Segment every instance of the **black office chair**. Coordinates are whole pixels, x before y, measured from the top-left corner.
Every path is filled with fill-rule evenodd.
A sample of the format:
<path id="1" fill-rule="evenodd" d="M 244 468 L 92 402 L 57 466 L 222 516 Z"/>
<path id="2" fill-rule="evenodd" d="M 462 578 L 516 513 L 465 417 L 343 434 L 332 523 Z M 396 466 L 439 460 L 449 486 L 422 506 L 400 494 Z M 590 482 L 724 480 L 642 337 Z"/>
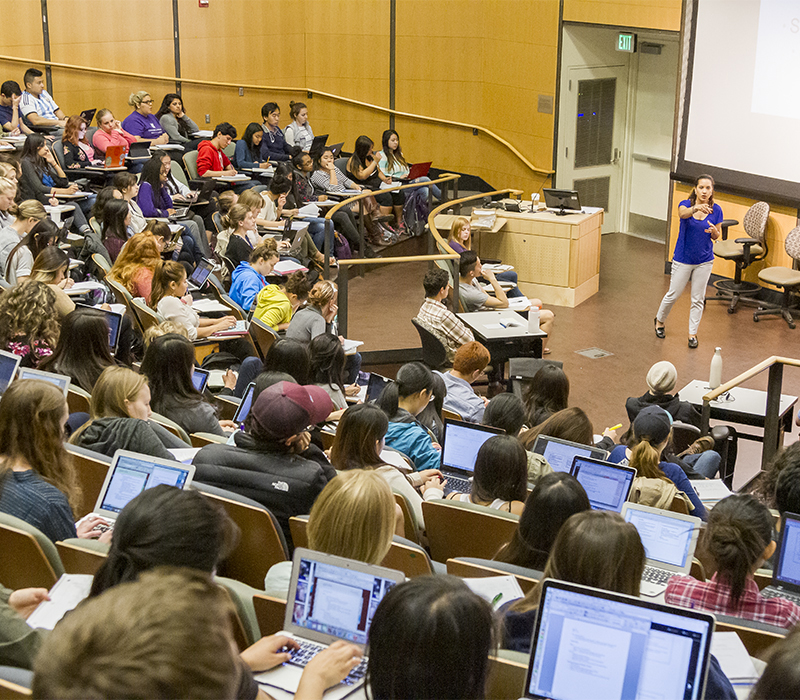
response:
<path id="1" fill-rule="evenodd" d="M 769 205 L 764 201 L 756 203 L 746 212 L 743 223 L 747 236 L 738 238 L 732 241 L 728 240 L 728 228 L 739 223 L 735 220 L 722 220 L 721 225 L 723 238 L 714 245 L 714 255 L 722 259 L 735 262 L 735 272 L 734 279 L 720 279 L 712 284 L 717 291 L 715 295 L 706 297 L 705 301 L 720 301 L 729 302 L 728 313 L 734 314 L 739 303 L 758 305 L 758 301 L 746 298 L 757 294 L 761 288 L 758 284 L 742 280 L 742 271 L 753 263 L 764 259 L 769 252 L 765 233 L 770 210 Z"/>
<path id="2" fill-rule="evenodd" d="M 423 363 L 432 369 L 439 369 L 447 363 L 447 352 L 446 348 L 440 339 L 429 330 L 422 325 L 415 317 L 412 321 L 421 339 L 423 357 L 422 359 Z"/>

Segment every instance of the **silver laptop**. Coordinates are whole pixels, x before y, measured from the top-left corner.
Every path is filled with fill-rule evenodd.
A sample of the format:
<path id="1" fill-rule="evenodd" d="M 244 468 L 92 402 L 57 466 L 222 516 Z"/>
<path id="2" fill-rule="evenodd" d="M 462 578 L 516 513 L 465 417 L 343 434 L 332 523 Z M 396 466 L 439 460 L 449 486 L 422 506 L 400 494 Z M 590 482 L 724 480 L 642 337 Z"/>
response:
<path id="1" fill-rule="evenodd" d="M 446 488 L 450 490 L 468 494 L 471 490 L 471 481 L 474 471 L 477 454 L 484 442 L 495 435 L 504 434 L 504 430 L 488 426 L 449 419 L 445 419 L 441 455 L 441 470 L 447 481 Z"/>
<path id="2" fill-rule="evenodd" d="M 543 582 L 540 604 L 534 632 L 524 697 L 554 700 L 677 698 L 688 700 L 701 700 L 704 696 L 715 619 L 713 615 L 574 584 L 548 579 Z"/>
<path id="3" fill-rule="evenodd" d="M 254 676 L 259 683 L 295 693 L 305 665 L 320 651 L 339 639 L 355 644 L 364 650 L 367 644 L 369 629 L 376 609 L 386 593 L 406 578 L 401 572 L 298 547 L 294 552 L 292 575 L 282 634 L 294 638 L 300 645 L 300 649 L 293 652 L 291 660 L 274 669 Z M 343 681 L 326 692 L 325 697 L 334 700 L 348 695 L 363 684 L 367 657 Z"/>
<path id="4" fill-rule="evenodd" d="M 573 464 L 570 472 L 581 484 L 587 493 L 592 509 L 613 511 L 620 513 L 624 504 L 628 498 L 637 472 L 634 468 L 584 457 L 577 456 L 573 460 Z"/>
<path id="5" fill-rule="evenodd" d="M 635 526 L 639 534 L 646 553 L 646 564 L 642 579 L 640 591 L 641 595 L 654 597 L 659 595 L 666 590 L 668 580 L 675 575 L 687 575 L 690 571 L 701 525 L 701 518 L 631 503 L 624 503 L 621 514 L 624 519 Z"/>
<path id="6" fill-rule="evenodd" d="M 532 451 L 543 456 L 555 471 L 569 473 L 575 456 L 589 457 L 605 461 L 609 453 L 604 449 L 551 437 L 544 435 L 539 435 L 535 440 Z"/>
<path id="7" fill-rule="evenodd" d="M 22 357 L 6 351 L 0 351 L 0 397 L 4 394 L 10 384 L 13 380 Z"/>
<path id="8" fill-rule="evenodd" d="M 18 370 L 17 380 L 30 379 L 37 379 L 49 382 L 55 385 L 62 390 L 65 398 L 67 397 L 71 380 L 68 376 L 47 372 L 30 368 L 23 367 Z"/>
<path id="9" fill-rule="evenodd" d="M 781 530 L 780 549 L 777 556 L 771 585 L 761 591 L 762 595 L 769 598 L 774 597 L 784 597 L 800 605 L 800 515 L 785 512 L 781 519 Z"/>

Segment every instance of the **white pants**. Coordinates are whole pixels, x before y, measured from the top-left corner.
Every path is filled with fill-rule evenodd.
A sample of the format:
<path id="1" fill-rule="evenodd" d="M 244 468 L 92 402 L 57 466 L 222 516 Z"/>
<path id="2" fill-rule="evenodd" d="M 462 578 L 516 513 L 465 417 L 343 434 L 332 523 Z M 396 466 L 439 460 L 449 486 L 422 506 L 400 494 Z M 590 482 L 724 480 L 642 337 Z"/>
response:
<path id="1" fill-rule="evenodd" d="M 687 284 L 691 279 L 691 306 L 689 324 L 689 336 L 695 336 L 703 313 L 706 290 L 713 266 L 713 261 L 695 265 L 686 264 L 673 261 L 672 267 L 670 288 L 662 300 L 656 317 L 659 322 L 664 323 L 673 305 L 683 292 Z"/>

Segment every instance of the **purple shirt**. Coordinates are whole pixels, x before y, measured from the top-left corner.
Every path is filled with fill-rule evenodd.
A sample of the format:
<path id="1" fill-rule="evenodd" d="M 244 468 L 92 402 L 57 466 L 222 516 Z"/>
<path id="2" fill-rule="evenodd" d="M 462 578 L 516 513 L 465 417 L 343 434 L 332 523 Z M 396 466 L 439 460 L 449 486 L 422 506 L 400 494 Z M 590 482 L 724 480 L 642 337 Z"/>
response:
<path id="1" fill-rule="evenodd" d="M 146 139 L 153 140 L 158 138 L 164 131 L 156 117 L 152 114 L 146 116 L 134 111 L 122 121 L 122 128 L 130 134 Z"/>
<path id="2" fill-rule="evenodd" d="M 158 194 L 158 201 L 155 201 L 151 185 L 147 182 L 142 182 L 137 197 L 137 201 L 145 217 L 168 217 L 167 209 L 172 208 L 173 203 L 165 187 L 162 186 Z"/>

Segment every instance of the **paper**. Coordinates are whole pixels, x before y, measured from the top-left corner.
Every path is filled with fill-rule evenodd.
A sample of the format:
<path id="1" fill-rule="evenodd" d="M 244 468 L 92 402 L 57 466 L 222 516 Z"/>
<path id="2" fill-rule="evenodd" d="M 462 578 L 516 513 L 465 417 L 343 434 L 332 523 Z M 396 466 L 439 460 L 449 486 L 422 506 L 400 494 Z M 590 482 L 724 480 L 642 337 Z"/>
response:
<path id="1" fill-rule="evenodd" d="M 530 305 L 530 300 L 526 297 L 513 297 L 508 299 L 509 304 L 509 308 L 518 309 L 527 309 Z"/>
<path id="2" fill-rule="evenodd" d="M 224 376 L 228 370 L 210 370 L 208 382 L 208 386 L 212 388 L 220 388 L 224 387 Z M 238 375 L 235 371 L 234 373 L 238 378 Z"/>
<path id="3" fill-rule="evenodd" d="M 509 271 L 514 269 L 512 265 L 504 264 L 495 264 L 485 263 L 481 265 L 484 270 L 488 270 L 496 273 L 499 272 Z"/>
<path id="4" fill-rule="evenodd" d="M 718 660 L 723 672 L 731 682 L 753 681 L 757 680 L 759 676 L 747 650 L 736 632 L 727 632 L 715 631 L 712 636 L 711 647 L 711 652 Z"/>
<path id="5" fill-rule="evenodd" d="M 93 575 L 77 574 L 63 574 L 49 592 L 50 600 L 42 602 L 28 618 L 27 622 L 30 627 L 52 630 L 55 626 L 64 616 L 68 612 L 74 609 L 81 601 L 87 597 L 90 591 L 93 579 Z"/>
<path id="6" fill-rule="evenodd" d="M 509 290 L 514 288 L 514 283 L 509 281 L 500 280 L 498 283 L 502 290 Z M 494 289 L 490 283 L 484 283 L 482 286 L 483 290 L 487 292 L 490 292 Z"/>
<path id="7" fill-rule="evenodd" d="M 199 130 L 193 134 L 194 137 L 209 138 L 209 139 L 213 137 L 213 131 L 211 130 Z"/>
<path id="8" fill-rule="evenodd" d="M 196 311 L 205 313 L 214 312 L 229 312 L 230 309 L 214 299 L 204 298 L 193 300 L 192 306 Z"/>
<path id="9" fill-rule="evenodd" d="M 109 305 L 110 309 L 115 312 L 120 314 L 124 314 L 127 310 L 125 304 L 113 303 Z"/>
<path id="10" fill-rule="evenodd" d="M 67 234 L 67 241 L 78 243 L 76 242 L 83 242 L 85 237 L 70 232 L 70 233 Z"/>
<path id="11" fill-rule="evenodd" d="M 343 344 L 344 350 L 346 355 L 355 353 L 359 346 L 363 345 L 363 341 L 358 341 L 354 340 L 344 339 Z"/>
<path id="12" fill-rule="evenodd" d="M 692 484 L 698 496 L 702 502 L 717 502 L 733 494 L 721 479 L 713 479 L 711 480 L 693 480 Z"/>
<path id="13" fill-rule="evenodd" d="M 88 281 L 84 282 L 78 282 L 68 289 L 64 290 L 67 295 L 72 296 L 79 296 L 98 289 L 104 289 L 104 285 L 102 283 L 94 281 Z"/>
<path id="14" fill-rule="evenodd" d="M 282 260 L 274 266 L 273 271 L 282 275 L 289 275 L 297 271 L 307 272 L 309 269 L 291 260 Z"/>
<path id="15" fill-rule="evenodd" d="M 192 447 L 190 448 L 169 448 L 166 450 L 174 456 L 176 460 L 186 464 L 191 464 L 194 457 L 197 454 L 201 448 Z"/>
<path id="16" fill-rule="evenodd" d="M 483 324 L 483 327 L 487 330 L 502 330 L 503 326 L 499 323 L 489 323 L 487 324 Z"/>
<path id="17" fill-rule="evenodd" d="M 237 173 L 236 175 L 230 176 L 219 176 L 213 179 L 221 181 L 229 182 L 242 181 L 249 179 L 247 175 Z"/>
<path id="18" fill-rule="evenodd" d="M 462 579 L 472 591 L 492 604 L 492 606 L 496 611 L 501 606 L 510 601 L 523 597 L 524 594 L 515 577 L 511 575 L 503 575 L 501 576 L 495 576 L 475 578 L 466 578 Z"/>
<path id="19" fill-rule="evenodd" d="M 403 458 L 401 454 L 393 450 L 383 449 L 380 454 L 381 461 L 395 467 L 404 473 L 409 473 L 412 469 L 408 462 Z"/>
<path id="20" fill-rule="evenodd" d="M 309 203 L 299 208 L 299 215 L 314 217 L 318 217 L 320 212 L 320 208 L 314 203 Z"/>

